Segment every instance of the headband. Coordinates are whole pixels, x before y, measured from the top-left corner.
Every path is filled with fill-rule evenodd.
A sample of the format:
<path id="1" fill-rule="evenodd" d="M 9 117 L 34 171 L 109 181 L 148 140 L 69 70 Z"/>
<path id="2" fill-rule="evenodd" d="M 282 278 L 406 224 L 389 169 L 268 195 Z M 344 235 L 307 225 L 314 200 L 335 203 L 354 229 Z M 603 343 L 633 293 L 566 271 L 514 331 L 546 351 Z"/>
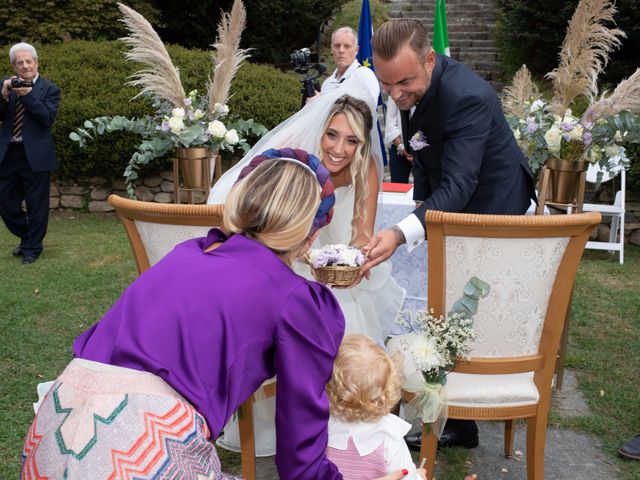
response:
<path id="1" fill-rule="evenodd" d="M 238 177 L 238 181 L 245 177 L 264 161 L 270 159 L 278 159 L 298 163 L 312 172 L 315 176 L 321 188 L 321 201 L 315 216 L 313 224 L 314 231 L 329 224 L 332 218 L 333 210 L 333 206 L 335 202 L 334 190 L 333 185 L 330 179 L 330 173 L 316 156 L 300 149 L 282 148 L 284 149 L 270 149 L 265 151 L 261 154 L 254 157 L 241 171 Z"/>

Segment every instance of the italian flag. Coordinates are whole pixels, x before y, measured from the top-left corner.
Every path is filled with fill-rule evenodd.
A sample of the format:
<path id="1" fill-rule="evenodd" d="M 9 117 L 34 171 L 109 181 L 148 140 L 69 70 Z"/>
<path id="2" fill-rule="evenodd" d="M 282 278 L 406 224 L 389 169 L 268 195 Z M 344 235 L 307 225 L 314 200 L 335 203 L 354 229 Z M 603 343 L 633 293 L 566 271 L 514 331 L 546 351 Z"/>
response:
<path id="1" fill-rule="evenodd" d="M 446 19 L 446 11 L 445 0 L 436 0 L 436 6 L 433 31 L 432 46 L 436 53 L 442 54 L 450 56 L 450 52 L 448 38 L 448 33 Z"/>

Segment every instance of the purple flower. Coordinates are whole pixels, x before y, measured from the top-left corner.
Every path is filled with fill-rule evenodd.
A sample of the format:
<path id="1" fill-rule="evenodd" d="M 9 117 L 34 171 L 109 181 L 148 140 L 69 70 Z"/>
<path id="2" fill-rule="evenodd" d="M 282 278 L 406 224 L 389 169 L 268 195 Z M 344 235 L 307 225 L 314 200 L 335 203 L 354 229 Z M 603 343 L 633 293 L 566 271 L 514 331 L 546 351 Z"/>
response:
<path id="1" fill-rule="evenodd" d="M 585 131 L 582 136 L 582 140 L 585 146 L 587 146 L 591 145 L 592 141 L 592 136 L 591 132 L 587 131 Z"/>
<path id="2" fill-rule="evenodd" d="M 409 143 L 413 151 L 417 151 L 429 146 L 426 135 L 422 131 L 417 131 L 410 140 Z"/>
<path id="3" fill-rule="evenodd" d="M 534 117 L 527 117 L 526 122 L 527 133 L 529 134 L 533 134 L 538 128 Z"/>
<path id="4" fill-rule="evenodd" d="M 338 260 L 338 256 L 336 251 L 332 249 L 324 249 L 319 251 L 315 257 L 312 263 L 314 268 L 317 268 L 325 266 L 334 264 Z"/>
<path id="5" fill-rule="evenodd" d="M 163 121 L 160 126 L 159 129 L 164 132 L 170 131 L 169 130 L 170 128 L 168 123 L 167 121 Z"/>
<path id="6" fill-rule="evenodd" d="M 568 142 L 571 140 L 571 135 L 568 133 L 564 133 L 562 136 L 563 139 Z"/>
<path id="7" fill-rule="evenodd" d="M 192 100 L 189 98 L 187 98 L 183 100 L 184 105 L 186 106 L 190 106 L 192 104 Z"/>
<path id="8" fill-rule="evenodd" d="M 565 122 L 564 121 L 561 125 L 561 127 L 562 131 L 566 132 L 570 132 L 574 128 L 572 124 Z"/>

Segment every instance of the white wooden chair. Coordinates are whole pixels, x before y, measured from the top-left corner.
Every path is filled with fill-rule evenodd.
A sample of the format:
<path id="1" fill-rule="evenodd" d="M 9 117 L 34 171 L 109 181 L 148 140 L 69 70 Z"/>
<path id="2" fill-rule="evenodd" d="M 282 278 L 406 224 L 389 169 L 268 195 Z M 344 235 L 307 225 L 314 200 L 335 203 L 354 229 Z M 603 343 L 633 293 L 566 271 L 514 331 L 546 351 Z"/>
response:
<path id="1" fill-rule="evenodd" d="M 152 266 L 172 250 L 175 245 L 188 239 L 205 236 L 210 228 L 222 225 L 223 205 L 181 204 L 164 204 L 132 200 L 111 194 L 107 201 L 114 207 L 124 226 L 130 242 L 139 275 Z M 256 393 L 244 402 L 238 411 L 238 420 L 240 435 L 242 472 L 244 480 L 254 480 L 256 476 L 255 457 L 255 446 L 252 411 L 254 401 L 275 395 L 276 385 L 275 380 L 267 380 Z"/>
<path id="2" fill-rule="evenodd" d="M 489 295 L 479 301 L 477 313 L 473 316 L 476 333 L 469 362 L 459 362 L 447 378 L 448 418 L 471 420 L 497 420 L 505 422 L 504 454 L 512 455 L 515 419 L 527 419 L 527 438 L 526 451 L 528 480 L 539 480 L 544 478 L 544 449 L 550 402 L 550 392 L 559 343 L 571 295 L 575 275 L 590 232 L 602 220 L 599 213 L 541 216 L 507 216 L 463 214 L 428 211 L 426 215 L 428 246 L 428 292 L 429 306 L 437 316 L 446 313 L 462 295 L 463 286 L 474 276 L 490 284 Z M 430 429 L 423 426 L 421 457 L 427 458 L 427 478 L 433 478 L 437 439 Z"/>
<path id="3" fill-rule="evenodd" d="M 608 173 L 603 171 L 602 182 L 607 182 L 619 178 L 620 184 L 620 188 L 615 194 L 615 198 L 613 204 L 605 204 L 583 203 L 583 211 L 598 212 L 605 216 L 611 217 L 610 233 L 608 242 L 592 241 L 587 242 L 586 248 L 593 249 L 607 250 L 611 253 L 616 251 L 619 252 L 619 261 L 622 265 L 624 261 L 624 235 L 625 205 L 626 171 L 622 169 L 619 175 L 611 177 Z M 598 173 L 601 169 L 595 164 L 591 164 L 587 170 L 586 181 L 590 183 L 596 183 Z"/>

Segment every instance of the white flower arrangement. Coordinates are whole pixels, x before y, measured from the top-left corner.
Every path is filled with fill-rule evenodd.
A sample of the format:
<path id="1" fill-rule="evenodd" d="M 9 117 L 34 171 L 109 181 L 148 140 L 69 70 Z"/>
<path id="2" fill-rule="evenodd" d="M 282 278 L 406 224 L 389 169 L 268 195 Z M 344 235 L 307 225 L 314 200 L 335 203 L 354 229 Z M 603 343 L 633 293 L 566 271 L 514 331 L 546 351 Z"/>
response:
<path id="1" fill-rule="evenodd" d="M 454 367 L 457 361 L 469 358 L 472 340 L 476 337 L 472 317 L 477 309 L 478 300 L 489 293 L 489 285 L 474 276 L 463 288 L 463 297 L 453 305 L 452 311 L 443 316 L 435 316 L 433 310 L 416 312 L 402 311 L 387 346 L 390 352 L 399 352 L 403 359 L 401 369 L 404 380 L 403 389 L 416 395 L 407 405 L 407 417 L 420 416 L 424 423 L 432 425 L 437 436 L 441 434 L 446 418 L 447 407 L 446 386 L 447 375 Z"/>
<path id="2" fill-rule="evenodd" d="M 611 52 L 620 46 L 622 38 L 627 35 L 615 26 L 614 15 L 616 11 L 615 2 L 608 0 L 580 0 L 567 28 L 565 39 L 560 50 L 558 67 L 545 75 L 551 82 L 548 101 L 534 83 L 528 69 L 523 65 L 514 76 L 512 83 L 504 88 L 502 96 L 504 110 L 511 128 L 534 173 L 551 158 L 572 161 L 586 161 L 597 164 L 600 168 L 598 179 L 602 178 L 603 172 L 614 175 L 620 170 L 629 167 L 629 160 L 625 153 L 624 144 L 640 142 L 640 68 L 610 91 L 599 91 L 598 77 L 608 62 Z"/>
<path id="3" fill-rule="evenodd" d="M 358 267 L 364 264 L 365 260 L 365 256 L 358 248 L 341 244 L 336 244 L 332 245 L 326 245 L 318 249 L 311 250 L 309 254 L 309 261 L 314 268 L 319 268 L 329 266 L 339 266 Z"/>

